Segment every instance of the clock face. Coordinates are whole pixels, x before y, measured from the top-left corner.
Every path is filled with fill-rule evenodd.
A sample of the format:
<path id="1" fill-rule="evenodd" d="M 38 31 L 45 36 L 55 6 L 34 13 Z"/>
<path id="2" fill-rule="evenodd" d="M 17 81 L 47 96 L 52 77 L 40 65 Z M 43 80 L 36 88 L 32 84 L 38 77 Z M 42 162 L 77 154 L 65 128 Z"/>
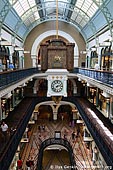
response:
<path id="1" fill-rule="evenodd" d="M 51 85 L 51 89 L 55 92 L 61 92 L 63 88 L 63 85 L 62 81 L 58 80 L 54 80 Z"/>

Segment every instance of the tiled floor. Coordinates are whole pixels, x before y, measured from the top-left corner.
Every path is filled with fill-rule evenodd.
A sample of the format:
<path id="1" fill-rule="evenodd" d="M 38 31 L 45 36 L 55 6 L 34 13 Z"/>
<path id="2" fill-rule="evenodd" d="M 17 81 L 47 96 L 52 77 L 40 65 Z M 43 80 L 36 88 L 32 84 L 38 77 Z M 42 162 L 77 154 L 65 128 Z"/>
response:
<path id="1" fill-rule="evenodd" d="M 70 127 L 68 122 L 66 121 L 61 121 L 55 122 L 47 120 L 42 119 L 38 120 L 34 126 L 34 129 L 31 137 L 29 142 L 26 147 L 27 147 L 27 150 L 25 150 L 23 165 L 24 170 L 26 166 L 26 159 L 29 157 L 33 157 L 34 159 L 35 167 L 37 163 L 37 157 L 39 148 L 41 141 L 45 141 L 44 140 L 54 136 L 54 134 L 56 130 L 61 132 L 61 135 L 63 139 L 65 133 L 67 139 L 71 144 L 72 145 L 75 157 L 76 164 L 79 170 L 87 169 L 88 170 L 93 169 L 92 167 L 91 169 L 92 163 L 91 158 L 91 154 L 89 150 L 87 149 L 86 145 L 83 140 L 81 133 L 80 133 L 78 137 L 73 140 L 72 139 L 72 133 L 74 130 L 75 134 L 77 133 L 76 126 L 76 124 L 74 127 Z M 67 153 L 63 154 L 65 152 L 63 149 L 62 153 L 58 153 L 58 151 L 56 155 L 54 150 L 54 160 L 52 156 L 49 156 L 50 151 L 46 151 L 44 154 L 44 158 L 45 162 L 43 160 L 43 170 L 51 170 L 52 168 L 56 170 L 59 169 L 63 169 L 62 166 L 62 165 L 58 158 L 59 158 L 58 154 L 62 154 L 63 156 L 63 160 L 65 159 L 64 163 L 66 166 L 66 160 L 68 166 L 68 156 L 67 158 L 66 154 Z M 40 126 L 45 125 L 45 130 L 38 130 L 39 124 Z M 47 165 L 47 157 L 51 159 L 51 164 Z M 54 166 L 54 167 L 51 166 L 55 165 Z M 56 164 L 55 162 L 56 160 Z M 69 170 L 69 168 L 67 169 Z M 53 156 L 53 153 L 52 154 Z"/>

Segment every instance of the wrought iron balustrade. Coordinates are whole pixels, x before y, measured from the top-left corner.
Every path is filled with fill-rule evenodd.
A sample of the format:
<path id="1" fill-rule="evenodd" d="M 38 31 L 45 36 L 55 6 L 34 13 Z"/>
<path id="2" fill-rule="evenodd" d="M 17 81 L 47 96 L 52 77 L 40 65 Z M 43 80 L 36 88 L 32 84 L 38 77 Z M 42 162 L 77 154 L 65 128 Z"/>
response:
<path id="1" fill-rule="evenodd" d="M 38 68 L 28 68 L 30 69 L 25 69 L 12 71 L 2 72 L 0 74 L 0 89 L 4 88 L 10 85 L 22 80 L 27 77 L 37 73 L 39 73 Z"/>
<path id="2" fill-rule="evenodd" d="M 90 77 L 91 78 L 101 82 L 105 84 L 106 85 L 111 86 L 109 87 L 113 87 L 113 72 L 111 71 L 104 71 L 100 70 L 88 69 L 79 68 L 78 71 L 78 73 L 83 75 L 86 76 Z"/>

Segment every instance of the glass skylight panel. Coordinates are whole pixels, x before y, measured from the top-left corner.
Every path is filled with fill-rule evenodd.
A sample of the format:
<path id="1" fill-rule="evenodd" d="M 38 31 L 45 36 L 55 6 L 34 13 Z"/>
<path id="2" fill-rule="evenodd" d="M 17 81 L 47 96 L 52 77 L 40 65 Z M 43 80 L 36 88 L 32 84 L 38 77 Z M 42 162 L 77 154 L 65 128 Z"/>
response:
<path id="1" fill-rule="evenodd" d="M 50 15 L 51 13 L 51 15 L 55 13 L 56 13 L 56 8 L 47 8 L 46 10 L 46 14 Z"/>
<path id="2" fill-rule="evenodd" d="M 18 0 L 9 0 L 10 4 L 12 5 Z"/>
<path id="3" fill-rule="evenodd" d="M 29 18 L 29 19 L 31 22 L 31 23 L 35 21 L 34 15 L 31 15 Z"/>
<path id="4" fill-rule="evenodd" d="M 26 26 L 30 26 L 31 24 L 30 20 L 28 19 L 24 22 Z"/>
<path id="5" fill-rule="evenodd" d="M 19 1 L 18 2 L 13 5 L 15 6 L 13 6 L 16 11 L 20 17 L 24 12 L 24 10 Z"/>
<path id="6" fill-rule="evenodd" d="M 21 2 L 23 8 L 24 8 L 25 11 L 27 11 L 30 7 L 27 0 L 24 0 L 22 4 Z"/>
<path id="7" fill-rule="evenodd" d="M 18 0 L 13 6 L 16 11 L 20 17 L 21 16 L 25 13 L 25 12 L 31 8 L 36 5 L 35 0 Z"/>
<path id="8" fill-rule="evenodd" d="M 80 15 L 78 15 L 76 19 L 76 22 L 79 23 L 82 19 Z"/>
<path id="9" fill-rule="evenodd" d="M 79 24 L 83 27 L 86 25 L 87 21 L 88 20 L 82 19 L 80 23 Z"/>
<path id="10" fill-rule="evenodd" d="M 28 0 L 30 7 L 32 7 L 36 5 L 35 0 Z"/>
<path id="11" fill-rule="evenodd" d="M 33 8 L 29 10 L 22 16 L 22 20 L 25 21 L 27 19 L 25 18 L 29 18 L 32 14 L 33 15 L 35 20 L 39 19 L 39 17 L 40 19 L 39 14 L 36 7 Z"/>
<path id="12" fill-rule="evenodd" d="M 34 14 L 35 20 L 38 20 L 40 18 L 38 13 L 37 10 Z"/>
<path id="13" fill-rule="evenodd" d="M 74 8 L 74 10 L 72 14 L 71 19 L 73 20 L 77 17 L 79 10 L 80 9 Z"/>
<path id="14" fill-rule="evenodd" d="M 56 1 L 52 0 L 44 0 L 45 4 L 45 7 L 52 6 L 50 7 L 55 6 L 56 8 Z M 69 4 L 69 1 L 67 0 L 60 0 L 62 1 L 58 1 L 58 8 L 61 8 L 59 7 L 64 8 L 65 8 L 67 3 Z"/>
<path id="15" fill-rule="evenodd" d="M 77 0 L 76 5 L 79 9 L 82 9 L 85 13 L 89 15 L 89 17 L 92 17 L 96 11 L 97 11 L 98 7 L 92 0 Z"/>
<path id="16" fill-rule="evenodd" d="M 44 0 L 45 3 L 43 4 L 45 5 L 41 4 L 45 7 L 49 7 L 47 6 L 51 7 L 56 6 L 56 2 L 52 0 L 47 1 L 49 0 Z"/>
<path id="17" fill-rule="evenodd" d="M 70 19 L 74 22 L 72 23 L 77 23 L 82 27 L 84 27 L 92 16 L 93 16 L 98 9 L 97 3 L 100 6 L 104 0 L 76 0 L 75 6 L 73 6 L 70 4 L 74 1 L 70 0 L 58 0 L 58 12 L 59 18 L 62 16 L 66 18 L 71 17 Z M 46 18 L 47 17 L 54 18 L 56 14 L 56 0 L 41 0 L 38 4 L 40 5 L 39 9 L 36 3 L 37 3 L 37 0 L 9 0 L 9 1 L 13 6 L 17 13 L 21 18 L 26 25 L 29 25 L 40 18 L 38 11 L 41 10 L 42 15 Z M 72 13 L 71 16 L 68 16 L 68 10 L 73 12 Z"/>

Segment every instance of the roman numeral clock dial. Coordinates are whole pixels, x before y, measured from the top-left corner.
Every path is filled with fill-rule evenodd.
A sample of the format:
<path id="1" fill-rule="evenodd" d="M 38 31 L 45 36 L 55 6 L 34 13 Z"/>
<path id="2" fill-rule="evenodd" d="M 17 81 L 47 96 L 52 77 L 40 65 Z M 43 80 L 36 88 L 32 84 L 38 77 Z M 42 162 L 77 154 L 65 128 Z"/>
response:
<path id="1" fill-rule="evenodd" d="M 62 81 L 58 80 L 54 80 L 51 84 L 51 88 L 53 92 L 61 92 L 63 88 L 63 84 Z"/>

